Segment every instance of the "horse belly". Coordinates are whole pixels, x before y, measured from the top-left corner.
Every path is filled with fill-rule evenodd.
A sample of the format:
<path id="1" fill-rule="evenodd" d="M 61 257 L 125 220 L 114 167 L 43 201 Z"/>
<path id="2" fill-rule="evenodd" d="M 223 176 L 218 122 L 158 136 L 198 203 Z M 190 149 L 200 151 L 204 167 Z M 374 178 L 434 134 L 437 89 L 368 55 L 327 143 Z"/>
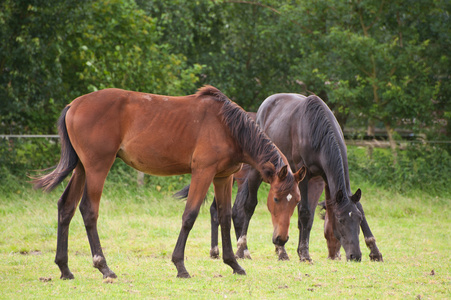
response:
<path id="1" fill-rule="evenodd" d="M 182 151 L 180 146 L 173 140 L 159 141 L 158 139 L 153 141 L 144 141 L 126 144 L 121 147 L 117 155 L 128 165 L 138 170 L 148 174 L 163 176 L 185 174 L 191 172 L 190 159 L 189 151 Z"/>

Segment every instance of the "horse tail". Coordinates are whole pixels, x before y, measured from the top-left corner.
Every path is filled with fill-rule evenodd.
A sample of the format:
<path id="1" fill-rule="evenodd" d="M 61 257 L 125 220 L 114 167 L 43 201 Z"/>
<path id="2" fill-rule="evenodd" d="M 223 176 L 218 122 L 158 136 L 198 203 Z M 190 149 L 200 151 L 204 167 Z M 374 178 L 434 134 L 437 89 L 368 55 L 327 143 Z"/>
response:
<path id="1" fill-rule="evenodd" d="M 234 206 L 233 204 L 233 209 L 241 210 L 244 209 L 244 206 L 248 197 L 249 193 L 248 179 L 246 178 L 239 188 L 238 189 L 236 196 Z"/>
<path id="2" fill-rule="evenodd" d="M 188 197 L 189 190 L 190 188 L 190 184 L 189 184 L 183 188 L 179 191 L 174 194 L 173 197 L 175 197 L 177 199 L 184 199 Z"/>
<path id="3" fill-rule="evenodd" d="M 61 155 L 60 160 L 58 166 L 43 170 L 48 170 L 54 168 L 54 170 L 48 174 L 35 178 L 32 181 L 36 190 L 40 188 L 47 192 L 51 191 L 65 179 L 75 168 L 79 162 L 79 158 L 72 145 L 69 138 L 66 125 L 65 118 L 70 106 L 66 106 L 63 110 L 58 120 L 58 130 L 60 138 L 61 146 Z"/>
<path id="4" fill-rule="evenodd" d="M 320 214 L 320 218 L 324 220 L 325 220 L 325 216 L 326 212 L 325 213 L 326 207 L 326 202 L 324 201 L 321 202 L 316 205 L 319 206 L 321 209 Z"/>
<path id="5" fill-rule="evenodd" d="M 180 200 L 184 199 L 188 197 L 189 190 L 190 188 L 190 184 L 189 184 L 183 188 L 179 191 L 174 194 L 173 193 L 173 197 Z M 203 200 L 203 205 L 205 204 L 207 199 L 207 194 Z"/>

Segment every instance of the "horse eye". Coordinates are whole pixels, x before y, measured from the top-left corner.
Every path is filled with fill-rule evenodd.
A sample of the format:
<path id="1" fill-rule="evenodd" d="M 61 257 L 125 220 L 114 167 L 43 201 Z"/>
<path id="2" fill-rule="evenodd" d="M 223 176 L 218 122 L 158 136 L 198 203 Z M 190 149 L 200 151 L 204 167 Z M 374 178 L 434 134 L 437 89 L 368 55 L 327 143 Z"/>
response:
<path id="1" fill-rule="evenodd" d="M 279 203 L 278 198 L 275 197 L 273 198 L 274 202 L 278 203 L 278 201 Z"/>

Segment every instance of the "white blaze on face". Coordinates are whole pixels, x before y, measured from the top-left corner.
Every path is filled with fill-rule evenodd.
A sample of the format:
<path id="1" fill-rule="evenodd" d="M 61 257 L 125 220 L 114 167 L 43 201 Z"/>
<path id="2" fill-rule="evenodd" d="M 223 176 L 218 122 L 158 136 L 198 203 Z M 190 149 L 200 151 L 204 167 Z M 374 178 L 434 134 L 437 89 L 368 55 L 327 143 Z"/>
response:
<path id="1" fill-rule="evenodd" d="M 287 199 L 288 203 L 292 198 L 292 195 L 290 194 L 287 195 Z"/>
<path id="2" fill-rule="evenodd" d="M 349 217 L 353 216 L 352 215 L 352 212 L 349 212 Z"/>

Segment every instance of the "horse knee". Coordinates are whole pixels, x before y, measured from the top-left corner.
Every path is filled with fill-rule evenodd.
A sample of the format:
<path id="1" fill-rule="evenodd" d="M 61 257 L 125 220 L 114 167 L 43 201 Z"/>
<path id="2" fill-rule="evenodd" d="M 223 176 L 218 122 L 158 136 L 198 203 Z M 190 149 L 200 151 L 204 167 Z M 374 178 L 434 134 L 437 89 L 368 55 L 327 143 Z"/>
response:
<path id="1" fill-rule="evenodd" d="M 299 227 L 307 225 L 311 217 L 311 214 L 309 209 L 307 208 L 301 208 L 299 211 L 298 225 Z"/>
<path id="2" fill-rule="evenodd" d="M 82 202 L 79 208 L 82 215 L 82 217 L 86 227 L 89 227 L 95 225 L 97 222 L 98 215 L 98 211 L 94 211 L 88 204 Z"/>
<path id="3" fill-rule="evenodd" d="M 196 210 L 191 210 L 193 211 L 185 212 L 182 218 L 182 228 L 189 231 L 191 230 L 198 215 L 198 211 Z"/>
<path id="4" fill-rule="evenodd" d="M 76 207 L 77 206 L 71 205 L 73 206 L 68 206 L 66 202 L 61 198 L 60 198 L 58 202 L 58 222 L 62 225 L 69 225 L 75 213 Z"/>

